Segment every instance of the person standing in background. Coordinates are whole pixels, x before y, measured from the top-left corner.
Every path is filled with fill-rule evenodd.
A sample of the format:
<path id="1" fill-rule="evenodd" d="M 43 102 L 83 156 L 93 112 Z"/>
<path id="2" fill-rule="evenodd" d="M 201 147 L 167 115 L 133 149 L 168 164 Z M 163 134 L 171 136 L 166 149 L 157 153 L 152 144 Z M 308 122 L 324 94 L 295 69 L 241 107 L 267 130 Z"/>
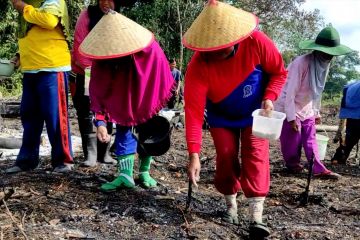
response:
<path id="1" fill-rule="evenodd" d="M 85 71 L 87 71 L 90 76 L 90 69 L 92 64 L 92 60 L 84 56 L 79 53 L 79 47 L 85 38 L 102 17 L 106 13 L 110 10 L 120 11 L 121 4 L 122 0 L 98 0 L 97 5 L 91 5 L 86 9 L 81 12 L 76 24 L 74 36 L 74 43 L 72 53 L 72 74 L 70 78 L 70 89 L 74 104 L 77 114 L 80 133 L 82 141 L 82 145 L 85 161 L 81 164 L 86 167 L 92 167 L 96 166 L 97 162 L 115 164 L 116 162 L 111 156 L 109 152 L 110 148 L 110 141 L 105 143 L 98 140 L 93 125 L 94 114 L 90 109 L 90 100 L 89 93 L 86 93 L 85 88 L 88 90 L 88 82 L 85 82 Z M 112 122 L 108 122 L 106 127 L 110 136 L 111 135 L 113 126 Z"/>
<path id="2" fill-rule="evenodd" d="M 171 98 L 168 103 L 168 107 L 169 109 L 173 109 L 175 106 L 177 101 L 179 103 L 182 101 L 183 95 L 181 84 L 181 72 L 176 68 L 177 64 L 175 59 L 170 59 L 170 68 L 171 72 L 176 84 L 175 87 L 174 91 L 173 89 L 173 94 Z"/>
<path id="3" fill-rule="evenodd" d="M 339 116 L 340 120 L 346 121 L 346 126 L 345 141 L 340 143 L 340 145 L 337 149 L 331 161 L 334 164 L 345 164 L 352 150 L 356 144 L 359 144 L 360 136 L 360 80 L 352 83 L 345 86 L 343 90 L 343 94 Z"/>
<path id="4" fill-rule="evenodd" d="M 7 173 L 15 173 L 35 169 L 39 163 L 39 149 L 42 130 L 45 122 L 49 140 L 52 147 L 51 154 L 51 161 L 55 172 L 67 172 L 72 170 L 73 162 L 69 123 L 68 118 L 68 100 L 67 96 L 68 77 L 68 73 L 71 69 L 70 52 L 68 47 L 69 29 L 67 5 L 64 0 L 32 0 L 30 5 L 21 0 L 12 0 L 13 7 L 20 13 L 20 19 L 18 33 L 19 55 L 13 60 L 20 63 L 20 68 L 24 74 L 22 82 L 23 88 L 20 111 L 22 124 L 24 129 L 22 145 L 14 166 L 6 170 Z"/>
<path id="5" fill-rule="evenodd" d="M 312 52 L 302 55 L 294 59 L 288 67 L 288 79 L 279 99 L 275 105 L 276 110 L 286 113 L 286 118 L 284 121 L 280 139 L 282 152 L 286 168 L 292 172 L 301 172 L 304 167 L 300 164 L 301 156 L 301 149 L 304 148 L 305 155 L 308 161 L 314 159 L 313 171 L 314 177 L 325 179 L 338 179 L 342 176 L 327 169 L 321 161 L 316 140 L 316 131 L 315 124 L 320 124 L 320 107 L 322 93 L 324 89 L 331 61 L 333 57 L 350 53 L 352 49 L 340 44 L 340 37 L 336 29 L 332 27 L 327 27 L 322 29 L 315 40 L 305 40 L 298 45 L 302 49 L 312 50 Z"/>

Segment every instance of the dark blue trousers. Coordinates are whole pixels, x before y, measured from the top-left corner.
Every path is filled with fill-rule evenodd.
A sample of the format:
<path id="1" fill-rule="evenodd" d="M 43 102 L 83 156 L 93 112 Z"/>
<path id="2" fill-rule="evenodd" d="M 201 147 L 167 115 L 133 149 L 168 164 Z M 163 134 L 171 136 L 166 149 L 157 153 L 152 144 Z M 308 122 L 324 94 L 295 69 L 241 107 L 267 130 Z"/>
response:
<path id="1" fill-rule="evenodd" d="M 68 120 L 68 96 L 67 92 L 68 72 L 40 72 L 36 73 L 25 73 L 23 79 L 23 91 L 20 111 L 22 124 L 24 129 L 22 145 L 15 164 L 24 170 L 36 168 L 39 162 L 39 150 L 41 134 L 43 130 L 44 122 L 46 123 L 46 128 L 49 140 L 52 147 L 51 154 L 52 166 L 55 167 L 68 163 L 73 163 L 73 156 L 71 144 L 69 121 Z"/>

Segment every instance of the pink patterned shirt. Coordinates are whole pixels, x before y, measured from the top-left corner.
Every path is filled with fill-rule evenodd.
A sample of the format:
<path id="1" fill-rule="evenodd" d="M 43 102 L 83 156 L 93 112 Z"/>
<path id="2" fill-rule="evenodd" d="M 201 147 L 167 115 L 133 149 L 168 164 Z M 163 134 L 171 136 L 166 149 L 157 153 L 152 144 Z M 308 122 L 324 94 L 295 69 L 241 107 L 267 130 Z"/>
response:
<path id="1" fill-rule="evenodd" d="M 311 89 L 310 88 L 310 73 L 311 53 L 297 57 L 288 67 L 288 75 L 286 83 L 278 100 L 275 104 L 275 110 L 286 113 L 288 122 L 298 118 L 302 121 L 313 117 L 319 117 L 320 102 L 314 102 Z"/>

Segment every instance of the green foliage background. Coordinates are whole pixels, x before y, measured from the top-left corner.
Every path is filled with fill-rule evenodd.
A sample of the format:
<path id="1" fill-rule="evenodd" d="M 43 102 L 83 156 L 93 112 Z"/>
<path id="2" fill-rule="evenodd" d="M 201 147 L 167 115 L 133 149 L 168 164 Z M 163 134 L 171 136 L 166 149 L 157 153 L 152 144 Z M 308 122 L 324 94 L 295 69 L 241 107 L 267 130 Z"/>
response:
<path id="1" fill-rule="evenodd" d="M 315 38 L 318 32 L 325 24 L 318 10 L 310 12 L 302 10 L 300 6 L 304 3 L 304 0 L 283 0 L 279 1 L 267 0 L 229 0 L 225 2 L 252 12 L 259 17 L 261 30 L 268 34 L 275 42 L 283 54 L 284 59 L 287 65 L 296 55 L 304 53 L 298 49 L 298 43 L 304 39 Z M 145 0 L 141 1 L 131 0 L 118 0 L 127 5 L 122 10 L 123 14 L 143 25 L 153 32 L 169 58 L 176 58 L 183 72 L 186 71 L 186 66 L 193 52 L 183 48 L 181 44 L 181 36 L 188 28 L 204 6 L 205 0 Z M 325 96 L 331 99 L 339 96 L 344 85 L 349 81 L 355 79 L 360 79 L 360 75 L 355 66 L 360 64 L 360 59 L 358 53 L 356 52 L 347 56 L 337 58 L 332 62 L 332 66 L 326 87 Z M 9 0 L 0 0 L 0 13 L 2 20 L 0 23 L 0 58 L 10 58 L 16 53 L 17 49 L 16 29 L 17 25 L 17 13 L 12 7 Z M 0 91 L 4 96 L 21 94 L 21 73 L 13 74 L 12 79 L 5 79 L 0 82 Z M 90 0 L 68 0 L 67 3 L 71 20 L 71 29 L 73 30 L 78 16 L 80 12 L 87 4 L 91 3 Z"/>

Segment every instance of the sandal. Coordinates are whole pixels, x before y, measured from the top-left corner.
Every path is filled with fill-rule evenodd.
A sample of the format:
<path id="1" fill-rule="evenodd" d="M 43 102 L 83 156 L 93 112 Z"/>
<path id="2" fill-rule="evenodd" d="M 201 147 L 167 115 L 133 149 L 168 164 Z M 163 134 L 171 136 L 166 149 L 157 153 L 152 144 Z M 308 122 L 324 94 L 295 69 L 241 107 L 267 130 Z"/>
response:
<path id="1" fill-rule="evenodd" d="M 329 170 L 325 170 L 324 172 L 316 174 L 314 174 L 314 178 L 326 180 L 339 180 L 341 177 L 341 175 L 336 173 Z"/>
<path id="2" fill-rule="evenodd" d="M 8 174 L 13 174 L 25 171 L 18 166 L 16 165 L 13 166 L 5 170 L 5 173 Z"/>
<path id="3" fill-rule="evenodd" d="M 297 166 L 293 167 L 286 167 L 286 172 L 290 174 L 298 174 L 303 172 L 304 168 L 303 166 Z"/>
<path id="4" fill-rule="evenodd" d="M 222 220 L 225 222 L 232 224 L 238 225 L 239 223 L 238 215 L 236 214 L 237 215 L 233 215 L 227 212 L 223 212 L 222 215 Z"/>
<path id="5" fill-rule="evenodd" d="M 252 240 L 262 240 L 269 236 L 270 234 L 270 232 L 266 224 L 265 223 L 257 222 L 252 222 L 250 225 L 249 229 L 250 231 L 249 238 Z"/>

